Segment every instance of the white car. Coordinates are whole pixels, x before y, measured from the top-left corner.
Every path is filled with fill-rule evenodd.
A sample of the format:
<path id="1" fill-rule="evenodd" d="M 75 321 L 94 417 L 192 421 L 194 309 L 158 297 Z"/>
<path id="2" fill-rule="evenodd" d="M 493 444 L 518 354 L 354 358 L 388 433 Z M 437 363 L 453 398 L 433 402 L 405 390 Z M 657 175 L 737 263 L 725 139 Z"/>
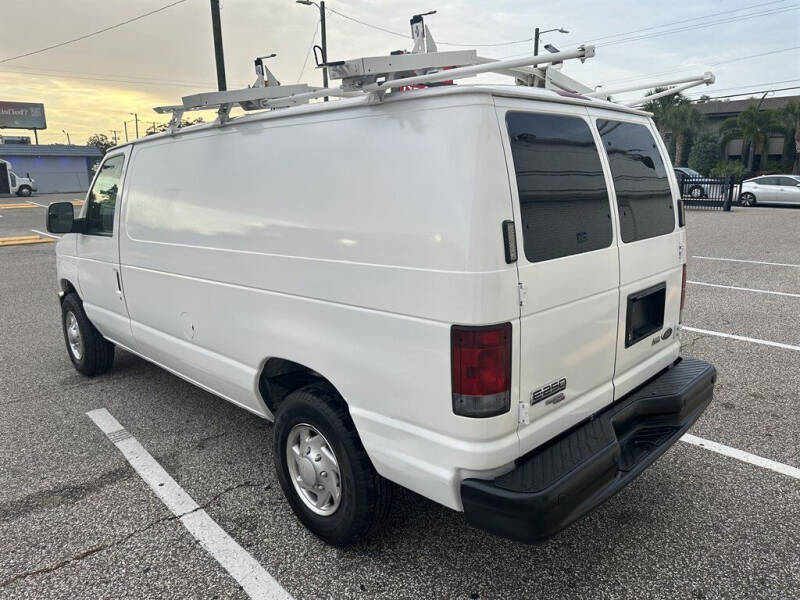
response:
<path id="1" fill-rule="evenodd" d="M 780 204 L 800 204 L 800 175 L 767 175 L 743 181 L 739 197 L 740 203 L 744 206 L 753 206 L 757 203 Z"/>
<path id="2" fill-rule="evenodd" d="M 679 191 L 663 143 L 648 113 L 601 100 L 530 87 L 448 85 L 386 94 L 379 102 L 367 96 L 262 112 L 151 136 L 107 151 L 77 219 L 70 203 L 51 204 L 48 231 L 65 234 L 55 248 L 67 354 L 78 371 L 91 377 L 108 371 L 119 346 L 263 418 L 274 420 L 273 455 L 279 481 L 296 515 L 309 529 L 331 544 L 349 544 L 372 530 L 386 513 L 393 482 L 460 512 L 473 525 L 516 540 L 538 542 L 548 538 L 616 493 L 678 440 L 711 402 L 716 372 L 710 364 L 680 355 L 679 325 L 685 292 L 686 233 L 678 206 Z"/>

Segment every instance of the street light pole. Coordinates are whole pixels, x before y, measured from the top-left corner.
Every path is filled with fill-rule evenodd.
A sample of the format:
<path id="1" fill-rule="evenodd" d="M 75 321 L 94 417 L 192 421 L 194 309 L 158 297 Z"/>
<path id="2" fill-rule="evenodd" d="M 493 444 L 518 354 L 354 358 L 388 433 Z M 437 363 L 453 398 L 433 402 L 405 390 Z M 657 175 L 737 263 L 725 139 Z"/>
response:
<path id="1" fill-rule="evenodd" d="M 127 121 L 125 121 L 123 122 L 124 126 L 125 140 L 127 144 L 129 141 L 128 134 Z"/>
<path id="2" fill-rule="evenodd" d="M 542 31 L 537 27 L 534 33 L 534 55 L 538 55 L 538 52 L 540 35 L 556 31 L 560 33 L 570 33 L 562 27 L 550 29 Z"/>
<path id="3" fill-rule="evenodd" d="M 116 146 L 118 142 L 118 138 L 117 133 L 118 135 L 119 130 L 111 130 L 114 140 L 114 145 Z"/>
<path id="4" fill-rule="evenodd" d="M 322 0 L 318 3 L 311 0 L 296 0 L 296 3 L 308 6 L 314 5 L 318 7 L 320 14 L 321 40 L 321 46 L 322 60 L 323 64 L 327 64 L 327 43 L 326 20 L 325 2 Z M 327 67 L 323 66 L 322 72 L 323 78 L 323 88 L 328 88 L 328 72 Z M 327 96 L 323 98 L 326 103 L 330 99 Z"/>
<path id="5" fill-rule="evenodd" d="M 139 136 L 138 121 L 138 114 L 136 113 L 128 113 L 133 116 L 134 116 L 135 126 L 135 133 L 137 140 Z"/>
<path id="6" fill-rule="evenodd" d="M 210 0 L 211 7 L 213 36 L 215 55 L 218 86 L 218 91 L 224 91 L 227 89 L 226 84 L 226 79 L 224 61 L 219 0 Z"/>
<path id="7" fill-rule="evenodd" d="M 71 142 L 69 134 L 66 130 L 62 129 L 62 132 L 66 135 L 68 143 L 68 145 L 71 145 Z"/>

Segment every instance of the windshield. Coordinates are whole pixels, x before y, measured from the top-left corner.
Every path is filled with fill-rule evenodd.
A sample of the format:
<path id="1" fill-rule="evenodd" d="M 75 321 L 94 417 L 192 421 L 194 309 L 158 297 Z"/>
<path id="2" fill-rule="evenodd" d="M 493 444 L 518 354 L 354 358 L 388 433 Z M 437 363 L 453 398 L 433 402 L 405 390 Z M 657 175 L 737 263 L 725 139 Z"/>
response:
<path id="1" fill-rule="evenodd" d="M 685 168 L 684 171 L 686 174 L 692 177 L 702 177 L 702 175 L 698 172 L 694 170 L 689 168 Z"/>

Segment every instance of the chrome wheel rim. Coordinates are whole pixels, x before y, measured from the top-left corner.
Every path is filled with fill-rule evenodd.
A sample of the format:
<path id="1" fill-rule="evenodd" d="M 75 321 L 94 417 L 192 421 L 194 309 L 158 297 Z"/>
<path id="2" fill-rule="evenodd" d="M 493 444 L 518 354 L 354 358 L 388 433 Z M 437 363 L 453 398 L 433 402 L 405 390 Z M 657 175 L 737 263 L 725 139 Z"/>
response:
<path id="1" fill-rule="evenodd" d="M 65 319 L 65 324 L 68 344 L 72 355 L 77 360 L 81 360 L 83 355 L 83 344 L 79 326 L 76 317 L 72 312 L 68 312 Z"/>
<path id="2" fill-rule="evenodd" d="M 752 196 L 748 194 L 746 194 L 742 196 L 741 200 L 743 205 L 748 206 L 752 203 Z"/>
<path id="3" fill-rule="evenodd" d="M 329 516 L 335 513 L 341 503 L 341 477 L 337 459 L 332 447 L 327 440 L 315 427 L 304 423 L 292 428 L 286 441 L 286 461 L 292 483 L 302 502 L 314 513 L 323 516 Z"/>
<path id="4" fill-rule="evenodd" d="M 693 188 L 690 192 L 691 197 L 695 199 L 702 197 L 702 190 L 699 188 Z"/>

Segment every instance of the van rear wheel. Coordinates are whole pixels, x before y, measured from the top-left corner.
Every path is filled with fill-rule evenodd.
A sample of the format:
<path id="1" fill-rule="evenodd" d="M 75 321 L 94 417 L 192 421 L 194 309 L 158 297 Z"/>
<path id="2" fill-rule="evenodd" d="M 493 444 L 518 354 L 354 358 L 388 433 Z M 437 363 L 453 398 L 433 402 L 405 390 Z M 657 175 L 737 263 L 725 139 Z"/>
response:
<path id="1" fill-rule="evenodd" d="M 278 407 L 275 423 L 273 450 L 275 466 L 281 487 L 295 514 L 308 529 L 328 543 L 337 546 L 344 546 L 358 541 L 378 529 L 388 512 L 391 500 L 391 484 L 376 472 L 362 445 L 344 402 L 332 388 L 322 384 L 312 384 L 289 394 Z"/>
<path id="2" fill-rule="evenodd" d="M 80 298 L 74 293 L 69 293 L 62 302 L 62 324 L 67 351 L 72 362 L 76 369 L 83 374 L 92 377 L 106 372 L 111 368 L 114 358 L 115 346 L 104 338 L 89 320 L 84 311 Z"/>

